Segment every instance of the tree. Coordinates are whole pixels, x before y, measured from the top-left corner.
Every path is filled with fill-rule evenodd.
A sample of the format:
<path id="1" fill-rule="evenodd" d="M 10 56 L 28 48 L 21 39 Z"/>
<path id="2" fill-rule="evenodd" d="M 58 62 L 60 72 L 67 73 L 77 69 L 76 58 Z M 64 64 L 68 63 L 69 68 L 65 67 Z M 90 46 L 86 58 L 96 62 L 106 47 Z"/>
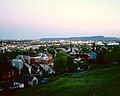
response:
<path id="1" fill-rule="evenodd" d="M 55 59 L 54 66 L 55 71 L 57 74 L 61 74 L 65 72 L 66 71 L 67 63 L 67 54 L 63 52 L 59 51 L 61 52 L 58 52 Z"/>
<path id="2" fill-rule="evenodd" d="M 55 56 L 55 50 L 54 49 L 50 49 L 49 47 L 48 52 L 49 53 L 53 55 L 53 59 Z"/>
<path id="3" fill-rule="evenodd" d="M 109 63 L 115 62 L 120 63 L 120 46 L 115 46 L 111 48 L 110 47 L 107 53 L 105 55 L 105 60 L 108 64 Z"/>
<path id="4" fill-rule="evenodd" d="M 74 56 L 69 56 L 67 60 L 67 70 L 68 72 L 72 72 L 76 71 L 77 67 L 77 64 L 74 63 Z"/>
<path id="5" fill-rule="evenodd" d="M 107 64 L 106 66 L 104 55 L 106 55 L 102 52 L 98 53 L 96 60 L 97 65 L 99 66 L 103 66 L 107 67 Z"/>

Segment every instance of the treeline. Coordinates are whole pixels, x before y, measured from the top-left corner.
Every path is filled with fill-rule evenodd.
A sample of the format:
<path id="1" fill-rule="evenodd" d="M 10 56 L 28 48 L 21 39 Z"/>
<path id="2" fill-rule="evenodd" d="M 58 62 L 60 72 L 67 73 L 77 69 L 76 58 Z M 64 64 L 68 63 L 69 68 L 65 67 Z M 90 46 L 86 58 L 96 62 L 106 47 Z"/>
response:
<path id="1" fill-rule="evenodd" d="M 0 62 L 3 62 L 7 60 L 12 60 L 13 59 L 18 55 L 35 55 L 37 53 L 33 51 L 27 51 L 19 50 L 21 51 L 16 51 L 10 52 L 0 53 Z"/>
<path id="2" fill-rule="evenodd" d="M 106 67 L 112 64 L 119 64 L 120 62 L 120 46 L 108 46 L 107 49 L 104 48 L 100 50 L 97 54 L 98 55 L 96 59 L 96 62 L 95 63 L 101 66 L 106 66 Z"/>

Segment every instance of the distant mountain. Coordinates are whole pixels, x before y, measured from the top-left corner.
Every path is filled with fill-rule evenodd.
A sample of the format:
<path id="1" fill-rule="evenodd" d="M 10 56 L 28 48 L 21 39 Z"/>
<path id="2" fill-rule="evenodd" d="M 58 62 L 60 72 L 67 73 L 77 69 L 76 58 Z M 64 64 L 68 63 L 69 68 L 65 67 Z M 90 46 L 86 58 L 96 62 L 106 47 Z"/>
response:
<path id="1" fill-rule="evenodd" d="M 96 41 L 94 40 L 107 41 L 112 41 L 112 40 L 116 41 L 120 41 L 120 38 L 113 37 L 109 37 L 99 36 L 92 36 L 90 37 L 76 37 L 62 38 L 42 38 L 39 40 L 91 40 Z"/>

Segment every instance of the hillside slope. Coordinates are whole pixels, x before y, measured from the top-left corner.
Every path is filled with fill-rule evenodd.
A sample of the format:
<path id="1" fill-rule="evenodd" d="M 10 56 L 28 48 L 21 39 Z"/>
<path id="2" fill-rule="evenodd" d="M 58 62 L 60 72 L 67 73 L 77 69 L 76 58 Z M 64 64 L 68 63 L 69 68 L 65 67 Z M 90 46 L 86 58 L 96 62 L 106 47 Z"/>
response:
<path id="1" fill-rule="evenodd" d="M 96 69 L 89 72 L 81 75 L 77 74 L 74 74 L 60 78 L 56 80 L 45 85 L 36 86 L 36 87 L 28 89 L 19 93 L 17 96 L 120 96 L 120 66 L 112 66 L 114 67 L 100 69 Z"/>

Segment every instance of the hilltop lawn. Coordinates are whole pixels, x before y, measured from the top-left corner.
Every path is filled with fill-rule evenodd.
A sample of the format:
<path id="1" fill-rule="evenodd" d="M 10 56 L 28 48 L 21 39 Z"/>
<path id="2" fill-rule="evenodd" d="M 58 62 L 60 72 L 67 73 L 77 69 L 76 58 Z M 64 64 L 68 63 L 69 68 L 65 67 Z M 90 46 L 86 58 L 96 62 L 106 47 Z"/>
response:
<path id="1" fill-rule="evenodd" d="M 79 74 L 75 74 L 67 75 L 45 85 L 42 85 L 36 86 L 32 88 L 27 89 L 23 91 L 22 92 L 21 90 L 17 96 L 120 96 L 120 66 L 112 66 L 114 67 L 105 68 L 101 68 L 93 70 L 87 73 L 81 75 Z"/>

